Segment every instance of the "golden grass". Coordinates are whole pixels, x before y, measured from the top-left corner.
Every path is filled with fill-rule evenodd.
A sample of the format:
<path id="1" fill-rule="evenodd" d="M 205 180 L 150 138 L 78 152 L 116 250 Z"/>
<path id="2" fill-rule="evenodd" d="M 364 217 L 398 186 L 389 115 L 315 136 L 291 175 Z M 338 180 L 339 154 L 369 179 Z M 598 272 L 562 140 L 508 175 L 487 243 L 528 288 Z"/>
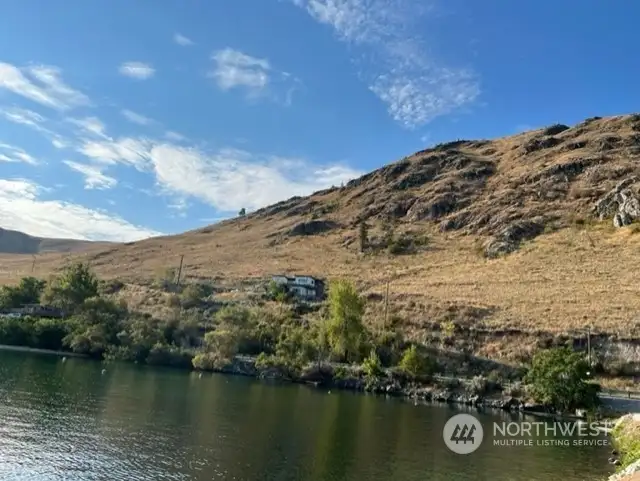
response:
<path id="1" fill-rule="evenodd" d="M 264 246 L 264 232 L 256 227 L 254 236 L 229 235 L 215 243 L 205 234 L 151 240 L 99 254 L 79 256 L 90 261 L 99 275 L 109 278 L 117 277 L 134 282 L 151 281 L 163 267 L 178 265 L 180 255 L 185 254 L 183 273 L 186 278 L 209 278 L 219 285 L 234 286 L 249 278 L 256 280 L 280 272 L 307 273 L 331 278 L 346 277 L 357 281 L 364 293 L 384 294 L 389 280 L 391 312 L 400 311 L 413 322 L 429 321 L 430 306 L 460 305 L 491 309 L 491 314 L 477 322 L 483 327 L 494 329 L 510 328 L 534 332 L 541 330 L 560 333 L 592 327 L 595 332 L 637 336 L 640 329 L 640 299 L 637 286 L 637 277 L 640 270 L 640 236 L 633 235 L 631 227 L 615 231 L 602 224 L 588 227 L 594 247 L 582 232 L 571 228 L 540 236 L 506 258 L 487 260 L 477 254 L 473 237 L 433 235 L 431 247 L 427 251 L 407 256 L 363 255 L 339 246 L 336 235 L 291 239 L 270 248 Z M 3 268 L 1 282 L 11 282 L 31 273 L 31 256 L 2 256 L 0 261 Z M 38 256 L 35 275 L 47 276 L 66 259 L 58 255 Z M 151 301 L 161 304 L 163 300 L 154 300 L 150 290 L 140 286 L 134 297 L 142 304 Z"/>
<path id="2" fill-rule="evenodd" d="M 322 192 L 237 219 L 180 235 L 164 237 L 66 256 L 59 254 L 39 254 L 33 274 L 45 278 L 70 259 L 88 260 L 102 278 L 120 278 L 135 284 L 147 284 L 168 267 L 176 267 L 184 254 L 184 279 L 211 279 L 216 286 L 234 289 L 248 281 L 264 279 L 275 273 L 299 273 L 331 278 L 344 277 L 356 280 L 364 294 L 384 295 L 388 281 L 390 288 L 390 314 L 403 316 L 408 325 L 418 328 L 453 317 L 454 322 L 492 330 L 510 329 L 534 333 L 540 331 L 576 334 L 590 326 L 595 332 L 640 337 L 640 300 L 637 284 L 640 267 L 640 229 L 635 226 L 614 231 L 609 220 L 603 223 L 590 221 L 590 211 L 597 200 L 623 178 L 640 172 L 640 116 L 619 116 L 579 124 L 554 136 L 559 145 L 528 152 L 527 145 L 548 138 L 539 130 L 492 141 L 462 143 L 415 154 L 403 162 L 378 169 L 353 185 Z M 429 248 L 414 255 L 362 254 L 357 251 L 359 218 L 367 218 L 372 236 L 380 235 L 383 213 L 397 217 L 398 231 L 409 229 L 430 238 Z M 514 221 L 545 217 L 546 232 L 505 258 L 487 260 L 478 253 L 486 235 L 497 235 Z M 466 218 L 459 231 L 441 232 L 437 221 L 417 221 L 408 213 L 396 214 L 408 200 L 429 213 L 432 200 L 445 197 L 454 192 L 460 202 L 443 219 Z M 31 273 L 33 256 L 0 255 L 0 283 L 12 282 Z M 315 218 L 330 219 L 341 226 L 327 234 L 299 237 L 285 235 L 295 224 Z M 370 303 L 369 316 L 377 323 L 383 314 L 382 302 Z M 398 184 L 408 178 L 419 180 L 408 187 Z M 464 313 L 486 310 L 485 316 Z M 488 344 L 483 348 L 501 350 L 500 346 Z M 152 294 L 139 291 L 132 298 Z"/>

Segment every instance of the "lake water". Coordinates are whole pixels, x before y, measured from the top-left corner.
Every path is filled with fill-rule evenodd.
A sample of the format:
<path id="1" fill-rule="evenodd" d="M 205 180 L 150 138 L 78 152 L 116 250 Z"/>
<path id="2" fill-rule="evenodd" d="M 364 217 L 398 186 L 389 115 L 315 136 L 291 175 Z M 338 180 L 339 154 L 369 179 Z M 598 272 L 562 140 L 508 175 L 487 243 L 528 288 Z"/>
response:
<path id="1" fill-rule="evenodd" d="M 62 360 L 52 356 L 0 351 L 0 481 L 163 480 L 366 481 L 485 480 L 498 481 L 603 480 L 611 471 L 606 463 L 610 447 L 497 447 L 492 444 L 491 428 L 485 428 L 485 440 L 477 451 L 468 455 L 457 455 L 447 449 L 441 436 L 446 419 L 460 411 L 450 407 L 417 405 L 401 400 L 344 392 L 328 392 L 297 385 L 273 385 L 245 378 L 207 374 L 199 378 L 196 373 L 116 364 L 106 365 L 81 359 Z M 500 414 L 480 414 L 484 427 L 501 418 Z"/>

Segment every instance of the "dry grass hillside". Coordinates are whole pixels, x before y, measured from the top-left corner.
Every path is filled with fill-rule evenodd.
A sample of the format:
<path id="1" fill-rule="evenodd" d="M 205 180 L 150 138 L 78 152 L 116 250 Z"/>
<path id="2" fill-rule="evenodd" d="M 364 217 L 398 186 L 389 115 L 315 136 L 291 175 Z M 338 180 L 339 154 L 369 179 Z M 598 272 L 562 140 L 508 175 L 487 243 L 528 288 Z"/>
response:
<path id="1" fill-rule="evenodd" d="M 640 181 L 640 114 L 589 119 L 572 127 L 559 125 L 493 140 L 451 142 L 412 155 L 348 183 L 304 198 L 293 198 L 242 217 L 183 234 L 151 239 L 77 255 L 88 259 L 99 274 L 142 284 L 152 279 L 165 267 L 176 266 L 184 254 L 184 273 L 191 279 L 211 278 L 220 286 L 237 287 L 279 272 L 353 278 L 370 298 L 369 321 L 382 322 L 384 293 L 389 282 L 391 323 L 401 319 L 407 333 L 421 337 L 444 321 L 453 321 L 459 329 L 494 333 L 490 340 L 479 343 L 477 351 L 488 356 L 501 355 L 507 350 L 531 350 L 543 336 L 565 333 L 579 338 L 590 325 L 594 333 L 632 341 L 640 363 L 640 350 L 634 340 L 640 338 L 640 234 L 634 220 L 640 216 L 640 203 L 637 198 Z M 0 256 L 3 283 L 30 272 L 31 256 Z M 67 258 L 59 254 L 39 255 L 35 273 L 45 275 L 59 267 Z M 363 221 L 368 226 L 367 248 L 361 253 L 358 229 Z"/>
<path id="2" fill-rule="evenodd" d="M 89 249 L 104 248 L 108 246 L 108 243 L 104 242 L 95 243 L 87 241 L 68 239 L 42 238 L 29 235 L 18 231 L 0 228 L 0 253 L 5 254 L 38 254 L 52 252 L 63 252 L 67 253 L 85 251 Z"/>

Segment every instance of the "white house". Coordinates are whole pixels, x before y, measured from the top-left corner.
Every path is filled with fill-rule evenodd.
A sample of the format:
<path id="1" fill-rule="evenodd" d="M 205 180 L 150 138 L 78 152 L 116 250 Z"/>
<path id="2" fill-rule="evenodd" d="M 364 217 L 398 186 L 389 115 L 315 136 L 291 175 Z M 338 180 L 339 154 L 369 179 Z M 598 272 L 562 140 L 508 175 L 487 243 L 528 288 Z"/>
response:
<path id="1" fill-rule="evenodd" d="M 306 300 L 321 300 L 324 296 L 324 281 L 315 277 L 303 275 L 302 276 L 296 275 L 292 276 L 280 275 L 275 275 L 271 278 L 276 284 L 284 286 L 288 292 L 292 293 L 298 298 Z"/>

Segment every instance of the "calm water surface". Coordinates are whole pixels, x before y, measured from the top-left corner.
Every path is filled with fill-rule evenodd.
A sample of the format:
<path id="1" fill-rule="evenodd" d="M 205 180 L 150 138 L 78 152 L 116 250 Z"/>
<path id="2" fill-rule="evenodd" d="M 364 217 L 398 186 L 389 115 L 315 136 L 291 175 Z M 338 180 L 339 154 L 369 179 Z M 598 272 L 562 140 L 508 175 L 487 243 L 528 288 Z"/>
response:
<path id="1" fill-rule="evenodd" d="M 195 373 L 110 364 L 102 376 L 103 364 L 79 359 L 62 360 L 52 356 L 0 351 L 0 481 L 170 480 L 191 481 L 217 480 L 314 481 L 408 481 L 412 480 L 571 481 L 601 480 L 611 473 L 606 464 L 608 448 L 546 447 L 494 447 L 490 430 L 485 427 L 485 441 L 473 455 L 457 455 L 447 450 L 442 440 L 442 429 L 448 417 L 458 412 L 454 408 L 418 405 L 398 400 L 335 391 L 330 393 L 301 386 L 273 385 L 242 378 L 207 374 L 199 378 Z M 486 413 L 480 418 L 485 426 L 501 417 Z"/>

